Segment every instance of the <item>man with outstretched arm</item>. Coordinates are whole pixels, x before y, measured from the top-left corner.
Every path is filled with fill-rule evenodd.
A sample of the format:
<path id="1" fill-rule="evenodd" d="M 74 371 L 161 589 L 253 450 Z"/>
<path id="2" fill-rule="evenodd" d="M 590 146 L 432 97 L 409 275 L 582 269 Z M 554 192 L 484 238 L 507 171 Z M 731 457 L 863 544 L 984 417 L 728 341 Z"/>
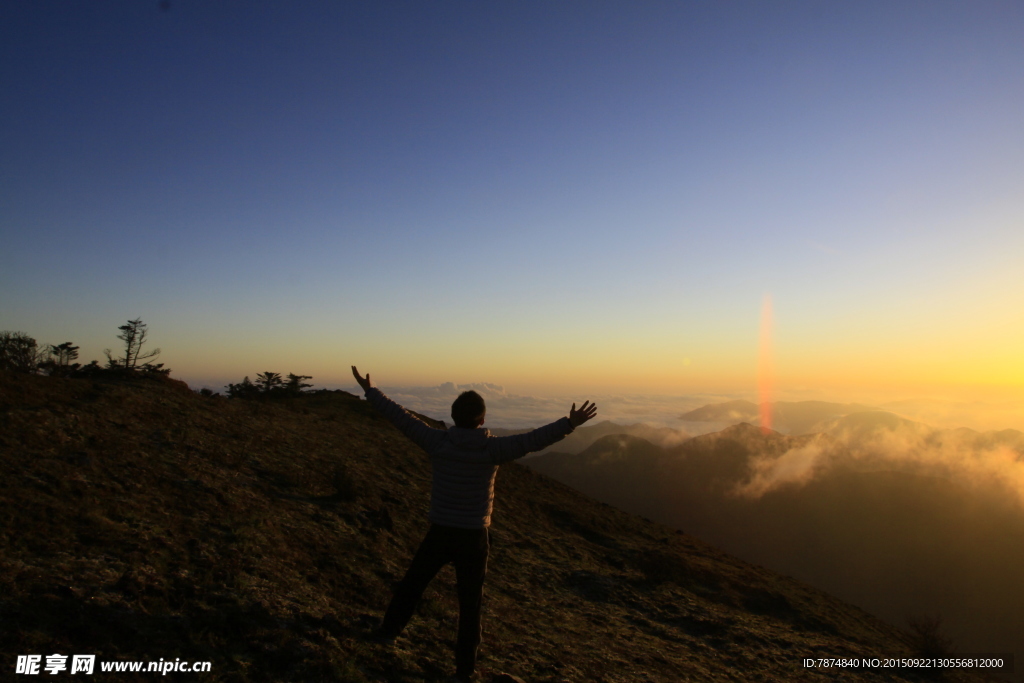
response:
<path id="1" fill-rule="evenodd" d="M 446 430 L 431 428 L 372 386 L 369 374 L 364 377 L 352 366 L 353 374 L 369 401 L 404 434 L 428 453 L 432 467 L 432 487 L 429 519 L 431 526 L 412 560 L 406 575 L 398 585 L 375 637 L 382 640 L 394 639 L 404 629 L 428 584 L 445 564 L 454 562 L 460 611 L 456 649 L 456 678 L 461 681 L 472 680 L 481 635 L 480 618 L 482 590 L 489 550 L 488 528 L 491 521 L 495 478 L 499 465 L 543 449 L 560 440 L 596 415 L 596 407 L 587 400 L 578 411 L 574 402 L 568 416 L 525 434 L 495 438 L 483 427 L 486 407 L 483 398 L 474 391 L 463 392 L 452 404 L 453 427 Z"/>

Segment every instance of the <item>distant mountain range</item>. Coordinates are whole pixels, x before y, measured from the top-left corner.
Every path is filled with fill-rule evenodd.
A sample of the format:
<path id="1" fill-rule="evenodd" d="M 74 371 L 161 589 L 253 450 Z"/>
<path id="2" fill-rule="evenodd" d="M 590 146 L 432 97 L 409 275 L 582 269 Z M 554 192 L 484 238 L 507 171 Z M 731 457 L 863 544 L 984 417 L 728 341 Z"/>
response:
<path id="1" fill-rule="evenodd" d="M 661 446 L 672 446 L 691 437 L 686 431 L 641 424 L 620 425 L 609 421 L 603 421 L 593 425 L 581 427 L 561 441 L 538 453 L 541 454 L 553 451 L 573 453 L 580 452 L 602 437 L 615 434 L 623 434 L 637 437 Z M 529 429 L 511 430 L 498 428 L 489 430 L 497 436 L 525 433 Z M 536 454 L 527 457 L 537 457 Z"/>
<path id="2" fill-rule="evenodd" d="M 846 404 L 817 401 L 785 402 L 772 402 L 772 428 L 787 434 L 802 434 L 822 431 L 824 423 L 850 414 L 877 410 L 877 408 L 855 403 Z M 760 424 L 760 408 L 758 404 L 743 399 L 716 404 L 710 404 L 683 414 L 678 418 L 685 422 L 709 422 L 727 424 L 745 423 Z"/>
<path id="3" fill-rule="evenodd" d="M 1020 568 L 1024 566 L 1024 510 L 1011 481 L 1024 459 L 1024 433 L 1014 430 L 979 432 L 967 429 L 940 430 L 858 404 L 801 403 L 780 405 L 795 433 L 815 423 L 819 433 L 789 435 L 742 423 L 665 448 L 632 434 L 608 434 L 577 453 L 551 452 L 525 462 L 528 466 L 561 481 L 598 500 L 686 531 L 751 561 L 818 586 L 899 624 L 910 615 L 941 614 L 961 651 L 1019 651 L 1024 641 L 1024 596 L 1020 589 Z M 686 413 L 687 420 L 728 418 L 757 408 L 752 402 L 730 402 Z"/>

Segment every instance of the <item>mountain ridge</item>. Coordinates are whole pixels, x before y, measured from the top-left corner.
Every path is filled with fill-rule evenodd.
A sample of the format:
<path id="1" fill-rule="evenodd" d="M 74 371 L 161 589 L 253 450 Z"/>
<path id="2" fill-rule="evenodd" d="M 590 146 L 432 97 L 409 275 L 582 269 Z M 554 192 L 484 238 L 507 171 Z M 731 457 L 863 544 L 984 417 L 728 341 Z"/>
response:
<path id="1" fill-rule="evenodd" d="M 626 448 L 611 462 L 589 448 L 571 458 L 553 453 L 525 463 L 601 501 L 686 531 L 751 561 L 826 589 L 900 624 L 913 614 L 942 612 L 956 642 L 975 651 L 1007 650 L 1024 642 L 1024 620 L 1015 567 L 1024 564 L 1024 514 L 1009 493 L 962 475 L 950 475 L 951 455 L 966 447 L 980 449 L 960 460 L 970 466 L 997 448 L 989 463 L 1024 462 L 1024 449 L 1016 433 L 939 430 L 883 412 L 863 412 L 837 419 L 828 433 L 791 436 L 742 423 L 695 437 L 667 450 L 648 445 L 632 459 Z M 936 450 L 938 461 L 929 464 L 929 449 Z M 969 590 L 973 601 L 956 597 Z"/>
<path id="2" fill-rule="evenodd" d="M 772 427 L 790 434 L 804 434 L 819 431 L 822 424 L 849 414 L 878 410 L 877 408 L 855 403 L 846 404 L 821 401 L 801 401 L 795 402 L 777 401 L 771 403 Z M 709 404 L 680 415 L 678 419 L 684 422 L 698 422 L 725 423 L 747 422 L 760 425 L 761 409 L 759 405 L 747 400 L 735 400 L 716 404 Z"/>
<path id="3" fill-rule="evenodd" d="M 442 570 L 403 637 L 390 650 L 364 639 L 423 534 L 430 484 L 428 458 L 363 401 L 347 394 L 323 393 L 274 402 L 199 397 L 174 380 L 105 381 L 0 375 L 0 513 L 11 522 L 0 531 L 0 647 L 5 666 L 29 652 L 92 653 L 105 660 L 182 659 L 212 661 L 208 681 L 435 681 L 450 673 L 456 608 L 452 571 Z M 564 485 L 513 463 L 498 472 L 490 572 L 486 586 L 481 676 L 507 670 L 529 681 L 673 681 L 717 678 L 834 680 L 833 672 L 801 668 L 801 658 L 913 652 L 910 636 L 868 614 L 809 586 L 735 558 L 695 538 L 591 500 Z M 870 671 L 848 671 L 844 680 L 890 680 Z M 909 672 L 895 672 L 896 679 L 916 680 Z M 950 680 L 976 680 L 962 672 Z"/>

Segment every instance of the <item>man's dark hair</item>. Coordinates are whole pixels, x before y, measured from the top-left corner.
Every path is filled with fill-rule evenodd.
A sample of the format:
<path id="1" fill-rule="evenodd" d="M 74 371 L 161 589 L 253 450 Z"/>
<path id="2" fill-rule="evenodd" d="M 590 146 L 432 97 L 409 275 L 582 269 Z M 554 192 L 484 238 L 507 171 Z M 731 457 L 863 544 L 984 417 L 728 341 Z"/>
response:
<path id="1" fill-rule="evenodd" d="M 471 390 L 461 393 L 452 405 L 451 416 L 456 426 L 464 428 L 476 428 L 485 415 L 486 409 L 484 399 L 476 392 Z"/>

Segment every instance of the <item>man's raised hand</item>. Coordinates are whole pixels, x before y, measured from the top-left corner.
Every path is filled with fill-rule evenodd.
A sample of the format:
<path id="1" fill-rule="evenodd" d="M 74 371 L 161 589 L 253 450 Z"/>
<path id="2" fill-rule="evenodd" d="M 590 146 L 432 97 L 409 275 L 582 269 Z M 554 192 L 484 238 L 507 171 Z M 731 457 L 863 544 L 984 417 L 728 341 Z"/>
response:
<path id="1" fill-rule="evenodd" d="M 574 428 L 579 426 L 591 419 L 596 415 L 596 404 L 592 404 L 588 401 L 583 404 L 579 410 L 576 410 L 576 403 L 572 404 L 569 417 L 571 423 Z"/>
<path id="2" fill-rule="evenodd" d="M 369 390 L 372 386 L 369 373 L 364 377 L 360 376 L 357 370 L 356 366 L 352 366 L 352 371 L 355 378 L 357 382 L 364 392 Z"/>

